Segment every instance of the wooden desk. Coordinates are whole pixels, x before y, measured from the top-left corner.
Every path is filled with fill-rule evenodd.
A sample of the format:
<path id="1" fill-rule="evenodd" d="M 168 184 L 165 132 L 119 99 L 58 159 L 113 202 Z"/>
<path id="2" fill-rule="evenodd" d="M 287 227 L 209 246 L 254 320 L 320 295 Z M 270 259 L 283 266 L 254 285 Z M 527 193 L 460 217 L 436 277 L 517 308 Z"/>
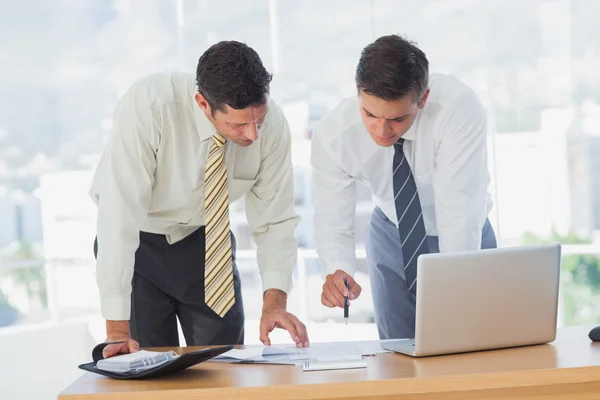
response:
<path id="1" fill-rule="evenodd" d="M 303 372 L 301 367 L 269 365 L 237 365 L 206 362 L 184 371 L 180 374 L 155 380 L 137 381 L 117 381 L 90 373 L 84 375 L 59 395 L 59 400 L 142 399 L 146 400 L 167 399 L 219 399 L 278 399 L 420 399 L 542 399 L 600 399 L 600 343 L 592 343 L 587 336 L 591 327 L 562 328 L 552 344 L 500 350 L 416 359 L 403 355 L 390 353 L 369 357 L 367 369 L 312 372 Z M 174 348 L 181 352 L 193 348 Z"/>

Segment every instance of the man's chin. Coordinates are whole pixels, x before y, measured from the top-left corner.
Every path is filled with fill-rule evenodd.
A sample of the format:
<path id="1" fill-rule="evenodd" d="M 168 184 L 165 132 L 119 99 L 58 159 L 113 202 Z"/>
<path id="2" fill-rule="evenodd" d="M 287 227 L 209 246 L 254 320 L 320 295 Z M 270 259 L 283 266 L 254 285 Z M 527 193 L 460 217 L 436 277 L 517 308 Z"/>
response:
<path id="1" fill-rule="evenodd" d="M 242 140 L 238 140 L 234 142 L 241 147 L 247 147 L 254 143 L 255 142 L 250 140 L 246 141 Z"/>
<path id="2" fill-rule="evenodd" d="M 373 141 L 378 145 L 382 147 L 389 147 L 394 145 L 398 140 L 399 139 L 395 136 L 390 138 L 382 138 L 375 136 L 371 135 Z"/>

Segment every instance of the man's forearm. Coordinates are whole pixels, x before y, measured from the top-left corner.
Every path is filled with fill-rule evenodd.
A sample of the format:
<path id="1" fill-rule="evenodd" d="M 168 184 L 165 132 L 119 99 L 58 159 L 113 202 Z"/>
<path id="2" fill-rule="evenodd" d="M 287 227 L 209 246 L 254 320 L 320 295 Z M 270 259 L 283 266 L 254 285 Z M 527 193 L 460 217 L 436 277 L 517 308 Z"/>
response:
<path id="1" fill-rule="evenodd" d="M 286 309 L 287 299 L 287 294 L 281 290 L 277 289 L 269 289 L 264 292 L 263 299 L 263 314 L 267 310 L 271 310 L 275 308 L 279 308 Z"/>

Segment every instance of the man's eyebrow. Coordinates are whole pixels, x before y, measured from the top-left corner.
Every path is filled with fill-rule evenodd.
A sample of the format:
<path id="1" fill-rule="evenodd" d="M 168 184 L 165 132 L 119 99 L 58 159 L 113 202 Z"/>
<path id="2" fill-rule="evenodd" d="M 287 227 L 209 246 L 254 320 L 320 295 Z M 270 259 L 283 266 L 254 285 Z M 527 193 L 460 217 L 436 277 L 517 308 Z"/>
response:
<path id="1" fill-rule="evenodd" d="M 239 123 L 233 123 L 232 121 L 231 125 L 240 126 L 246 125 L 250 123 L 251 122 Z M 259 120 L 265 117 L 269 111 L 268 109 L 262 116 L 257 119 Z"/>
<path id="2" fill-rule="evenodd" d="M 393 118 L 388 118 L 388 120 L 394 120 L 407 118 L 409 115 L 410 114 L 407 114 Z M 363 111 L 364 109 L 365 113 L 376 118 L 380 118 L 382 117 L 378 117 L 373 114 L 364 107 L 363 106 Z"/>

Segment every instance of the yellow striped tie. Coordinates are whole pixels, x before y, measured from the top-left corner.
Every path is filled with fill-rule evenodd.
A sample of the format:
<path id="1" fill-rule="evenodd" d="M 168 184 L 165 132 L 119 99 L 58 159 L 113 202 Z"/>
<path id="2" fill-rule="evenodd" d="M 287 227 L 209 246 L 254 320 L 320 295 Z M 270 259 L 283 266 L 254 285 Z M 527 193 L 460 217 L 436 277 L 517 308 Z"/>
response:
<path id="1" fill-rule="evenodd" d="M 205 210 L 206 226 L 205 230 L 206 240 L 205 265 L 205 303 L 222 318 L 233 305 L 235 300 L 233 280 L 232 253 L 230 234 L 229 205 L 226 164 L 225 159 L 225 147 L 226 139 L 218 133 L 213 136 L 213 142 L 209 152 L 205 174 Z"/>

